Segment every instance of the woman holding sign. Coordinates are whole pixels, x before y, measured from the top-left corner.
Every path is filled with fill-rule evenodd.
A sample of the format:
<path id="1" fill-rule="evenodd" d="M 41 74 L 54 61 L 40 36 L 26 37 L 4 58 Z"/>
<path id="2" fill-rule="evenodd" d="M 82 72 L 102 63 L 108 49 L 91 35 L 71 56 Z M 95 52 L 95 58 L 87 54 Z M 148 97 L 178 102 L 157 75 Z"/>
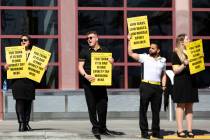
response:
<path id="1" fill-rule="evenodd" d="M 19 130 L 20 132 L 25 131 L 30 131 L 32 130 L 30 126 L 29 125 L 31 109 L 32 102 L 35 98 L 35 82 L 27 78 L 19 78 L 17 79 L 12 79 L 12 91 L 13 97 L 16 101 L 16 108 L 15 106 L 18 121 L 19 125 Z M 20 39 L 20 42 L 21 46 L 25 46 L 26 54 L 26 59 L 27 59 L 30 53 L 31 47 L 32 46 L 30 37 L 27 35 L 22 35 Z M 5 64 L 4 68 L 7 70 L 8 70 L 10 65 L 9 64 Z"/>
<path id="2" fill-rule="evenodd" d="M 198 89 L 193 85 L 192 78 L 189 71 L 189 65 L 188 67 L 189 62 L 187 58 L 186 51 L 186 46 L 189 42 L 190 41 L 187 35 L 185 34 L 179 34 L 176 40 L 176 47 L 174 52 L 172 56 L 172 68 L 175 74 L 174 81 L 174 91 L 172 95 L 173 100 L 176 104 L 177 102 L 176 111 L 176 117 L 178 130 L 177 131 L 177 136 L 180 137 L 188 137 L 193 138 L 194 136 L 192 129 L 193 108 L 193 104 L 194 102 L 198 102 Z M 184 132 L 183 127 L 183 114 L 185 110 L 187 125 L 187 133 Z"/>

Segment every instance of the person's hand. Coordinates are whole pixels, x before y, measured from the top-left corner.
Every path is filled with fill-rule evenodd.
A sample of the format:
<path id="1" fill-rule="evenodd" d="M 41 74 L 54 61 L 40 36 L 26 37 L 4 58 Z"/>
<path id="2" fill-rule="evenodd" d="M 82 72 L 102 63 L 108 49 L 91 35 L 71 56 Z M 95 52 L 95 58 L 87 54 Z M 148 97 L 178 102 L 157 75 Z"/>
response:
<path id="1" fill-rule="evenodd" d="M 94 82 L 95 81 L 95 77 L 94 77 L 90 75 L 85 75 L 84 77 L 90 82 Z"/>
<path id="2" fill-rule="evenodd" d="M 189 62 L 186 58 L 183 62 L 183 63 L 186 67 L 189 63 Z"/>
<path id="3" fill-rule="evenodd" d="M 131 37 L 130 33 L 129 35 L 128 33 L 127 38 L 130 42 Z"/>
<path id="4" fill-rule="evenodd" d="M 46 64 L 44 67 L 45 71 L 47 71 L 48 66 Z"/>
<path id="5" fill-rule="evenodd" d="M 112 58 L 108 58 L 108 60 L 112 65 L 114 63 L 114 59 Z"/>
<path id="6" fill-rule="evenodd" d="M 10 65 L 9 64 L 5 64 L 4 67 L 5 70 L 8 70 Z"/>
<path id="7" fill-rule="evenodd" d="M 164 91 L 165 93 L 166 87 L 167 86 L 162 86 L 163 93 Z"/>

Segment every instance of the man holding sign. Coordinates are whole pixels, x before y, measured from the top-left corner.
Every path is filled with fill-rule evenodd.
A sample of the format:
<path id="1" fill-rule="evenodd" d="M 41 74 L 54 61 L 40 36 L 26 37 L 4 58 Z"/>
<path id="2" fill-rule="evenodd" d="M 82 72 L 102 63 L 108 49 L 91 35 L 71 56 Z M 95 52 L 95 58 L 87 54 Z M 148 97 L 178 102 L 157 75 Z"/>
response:
<path id="1" fill-rule="evenodd" d="M 85 93 L 86 100 L 88 108 L 89 115 L 90 121 L 92 124 L 92 132 L 98 139 L 100 136 L 100 134 L 105 135 L 120 134 L 120 133 L 113 131 L 108 130 L 106 126 L 107 107 L 108 99 L 106 86 L 101 85 L 99 86 L 95 86 L 90 83 L 93 83 L 96 79 L 95 77 L 91 75 L 91 54 L 97 53 L 101 53 L 101 54 L 109 52 L 107 48 L 100 46 L 98 40 L 98 36 L 96 32 L 92 31 L 87 33 L 87 40 L 89 47 L 90 48 L 84 48 L 81 52 L 79 58 L 79 66 L 78 64 L 79 73 L 83 76 L 82 80 Z M 110 58 L 104 58 L 107 60 L 104 62 L 108 62 L 112 64 L 114 61 L 112 57 L 108 57 Z M 99 69 L 98 75 L 101 74 Z M 93 57 L 97 59 L 99 58 L 97 57 Z"/>
<path id="2" fill-rule="evenodd" d="M 149 139 L 150 137 L 148 133 L 149 128 L 148 130 L 147 112 L 149 104 L 150 102 L 151 104 L 152 116 L 152 135 L 153 137 L 162 138 L 160 135 L 160 119 L 159 115 L 161 107 L 163 89 L 164 91 L 166 87 L 166 72 L 165 74 L 166 66 L 166 59 L 160 56 L 160 49 L 158 45 L 154 43 L 151 43 L 149 50 L 149 54 L 138 54 L 133 52 L 131 48 L 131 44 L 130 40 L 132 36 L 128 35 L 129 44 L 128 53 L 129 56 L 143 64 L 143 75 L 140 87 L 140 106 L 139 123 L 141 132 L 141 136 L 144 138 Z"/>

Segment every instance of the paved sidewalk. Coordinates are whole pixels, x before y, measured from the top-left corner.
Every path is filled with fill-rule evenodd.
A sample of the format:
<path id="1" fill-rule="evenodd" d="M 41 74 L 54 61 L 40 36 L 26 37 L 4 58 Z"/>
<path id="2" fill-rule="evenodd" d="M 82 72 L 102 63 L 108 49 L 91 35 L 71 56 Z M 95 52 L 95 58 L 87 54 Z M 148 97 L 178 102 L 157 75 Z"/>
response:
<path id="1" fill-rule="evenodd" d="M 18 126 L 17 121 L 13 120 L 11 121 L 0 121 L 0 140 L 81 140 L 79 139 L 86 140 L 95 140 L 96 138 L 92 135 L 91 131 L 91 126 L 88 120 L 55 120 L 35 121 L 31 121 L 31 126 L 34 130 L 30 132 L 18 132 L 17 130 Z M 109 119 L 107 123 L 107 128 L 111 130 L 122 131 L 127 135 L 119 136 L 101 136 L 101 139 L 114 140 L 140 140 L 140 133 L 138 124 L 138 120 L 126 119 L 128 120 L 111 120 Z M 210 120 L 194 120 L 194 129 L 193 131 L 197 134 L 196 139 L 210 139 Z M 175 134 L 176 128 L 176 122 L 170 122 L 167 120 L 161 120 L 161 132 L 165 137 L 167 139 L 177 139 Z M 186 123 L 184 120 L 184 124 Z M 150 123 L 151 125 L 151 120 Z M 186 129 L 186 124 L 185 127 Z"/>

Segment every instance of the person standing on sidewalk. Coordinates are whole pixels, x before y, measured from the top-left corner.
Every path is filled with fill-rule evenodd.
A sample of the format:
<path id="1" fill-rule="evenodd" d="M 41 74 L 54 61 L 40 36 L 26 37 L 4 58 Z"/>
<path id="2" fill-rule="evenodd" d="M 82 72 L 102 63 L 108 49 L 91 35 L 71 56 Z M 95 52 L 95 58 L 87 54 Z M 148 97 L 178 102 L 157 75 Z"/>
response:
<path id="1" fill-rule="evenodd" d="M 89 74 L 91 74 L 91 53 L 98 52 L 109 52 L 107 48 L 105 47 L 100 46 L 98 40 L 98 36 L 96 32 L 95 31 L 91 31 L 87 33 L 87 42 L 89 46 L 89 48 L 85 48 L 80 52 L 78 69 L 80 74 L 82 75 L 82 83 L 85 93 L 86 100 L 89 114 L 90 121 L 92 124 L 92 133 L 96 136 L 101 135 L 99 134 L 106 135 L 117 135 L 122 133 L 120 132 L 112 131 L 108 130 L 106 125 L 107 109 L 108 99 L 106 86 L 93 86 L 92 87 L 91 82 L 95 80 L 95 78 Z M 113 58 L 108 58 L 109 63 L 111 63 L 115 62 Z"/>
<path id="2" fill-rule="evenodd" d="M 151 104 L 152 116 L 152 135 L 153 137 L 162 138 L 160 134 L 160 119 L 159 115 L 161 107 L 162 99 L 162 94 L 166 87 L 166 72 L 165 74 L 166 66 L 166 59 L 160 56 L 160 49 L 158 45 L 154 43 L 151 43 L 149 50 L 149 54 L 142 54 L 134 53 L 131 48 L 130 43 L 131 36 L 129 34 L 128 37 L 128 41 L 129 39 L 128 46 L 128 54 L 129 56 L 143 64 L 143 75 L 142 80 L 140 86 L 140 102 L 139 123 L 142 137 L 147 139 L 151 138 L 150 137 L 148 133 L 148 127 L 147 112 L 149 104 L 150 102 Z"/>
<path id="3" fill-rule="evenodd" d="M 186 50 L 186 46 L 189 42 L 190 41 L 187 35 L 185 34 L 179 34 L 176 40 L 176 47 L 174 52 L 172 56 L 172 68 L 175 74 L 174 81 L 173 101 L 177 103 L 176 110 L 176 118 L 178 130 L 177 131 L 177 136 L 180 137 L 187 137 L 193 138 L 194 136 L 192 129 L 193 108 L 193 103 L 199 101 L 198 98 L 198 90 L 191 77 L 189 69 L 189 60 L 187 59 Z M 183 117 L 184 111 L 186 115 L 187 127 L 187 133 L 184 132 L 183 127 Z"/>
<path id="4" fill-rule="evenodd" d="M 32 102 L 35 98 L 35 88 L 36 82 L 33 81 L 27 78 L 20 78 L 16 79 L 12 79 L 11 81 L 12 87 L 12 91 L 13 97 L 16 101 L 16 105 L 15 107 L 18 121 L 19 125 L 19 130 L 20 132 L 25 131 L 31 131 L 32 129 L 29 124 L 31 111 Z M 21 46 L 25 46 L 26 52 L 26 58 L 28 59 L 32 45 L 31 38 L 27 35 L 22 35 L 20 39 L 20 42 Z M 4 67 L 5 71 L 9 69 L 9 64 L 5 64 Z"/>

